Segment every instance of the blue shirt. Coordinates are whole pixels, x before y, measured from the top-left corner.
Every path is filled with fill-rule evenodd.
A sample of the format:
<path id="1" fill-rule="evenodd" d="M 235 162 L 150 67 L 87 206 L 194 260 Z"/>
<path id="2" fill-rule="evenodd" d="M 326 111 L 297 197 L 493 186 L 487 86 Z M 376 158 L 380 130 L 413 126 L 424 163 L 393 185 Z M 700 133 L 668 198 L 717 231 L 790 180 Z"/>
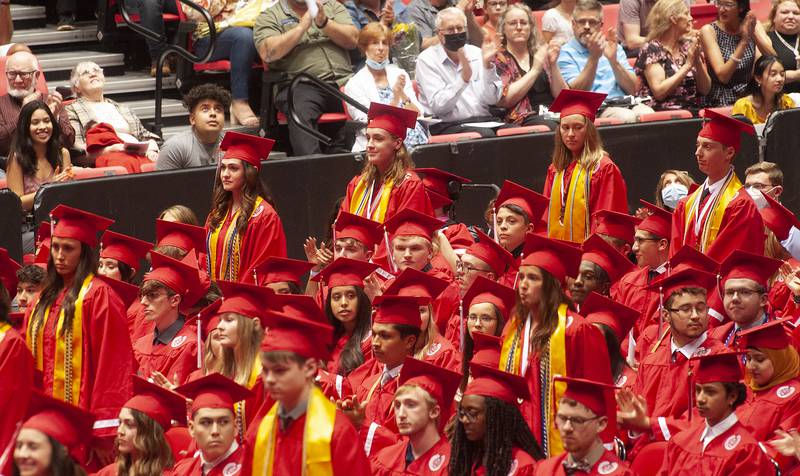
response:
<path id="1" fill-rule="evenodd" d="M 351 17 L 354 25 L 360 30 L 370 22 L 380 21 L 380 18 L 371 11 L 366 9 L 363 5 L 357 3 L 353 0 L 347 0 L 344 5 Z M 393 0 L 394 17 L 394 23 L 410 23 L 406 11 L 408 7 L 402 0 Z M 381 9 L 385 4 L 385 0 L 381 0 Z"/>
<path id="2" fill-rule="evenodd" d="M 576 79 L 586 66 L 590 56 L 589 50 L 579 42 L 575 37 L 562 46 L 557 63 L 559 69 L 567 85 Z M 594 81 L 590 90 L 599 93 L 606 93 L 609 98 L 617 98 L 627 95 L 617 82 L 610 63 L 605 56 L 601 55 L 598 64 Z M 635 73 L 627 59 L 622 47 L 618 44 L 616 59 L 629 73 Z"/>

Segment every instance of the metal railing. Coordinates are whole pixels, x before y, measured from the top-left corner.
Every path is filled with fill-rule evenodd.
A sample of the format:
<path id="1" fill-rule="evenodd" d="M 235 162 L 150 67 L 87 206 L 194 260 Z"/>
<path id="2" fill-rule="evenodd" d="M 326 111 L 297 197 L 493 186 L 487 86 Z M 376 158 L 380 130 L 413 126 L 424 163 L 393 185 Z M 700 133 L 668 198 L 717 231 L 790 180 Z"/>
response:
<path id="1" fill-rule="evenodd" d="M 160 136 L 163 128 L 162 107 L 163 91 L 162 93 L 163 75 L 162 68 L 167 55 L 174 52 L 191 63 L 206 63 L 215 51 L 217 32 L 213 20 L 209 12 L 190 0 L 176 0 L 179 2 L 199 12 L 203 17 L 209 28 L 209 48 L 205 55 L 201 57 L 190 52 L 181 46 L 168 42 L 166 34 L 159 34 L 132 20 L 126 6 L 126 0 L 122 0 L 118 3 L 120 13 L 125 23 L 130 29 L 149 40 L 165 44 L 165 47 L 159 56 L 156 65 L 155 111 L 154 132 Z"/>

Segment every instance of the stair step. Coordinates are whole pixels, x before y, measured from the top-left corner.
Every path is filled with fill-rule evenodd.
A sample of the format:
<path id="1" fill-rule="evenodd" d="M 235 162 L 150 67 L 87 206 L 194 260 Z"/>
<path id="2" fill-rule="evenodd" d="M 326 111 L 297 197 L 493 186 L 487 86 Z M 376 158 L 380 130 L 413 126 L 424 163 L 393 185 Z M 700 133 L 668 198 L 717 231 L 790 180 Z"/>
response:
<path id="1" fill-rule="evenodd" d="M 23 20 L 27 20 L 46 19 L 46 6 L 20 5 L 12 4 L 10 7 L 11 16 L 14 21 Z"/>
<path id="2" fill-rule="evenodd" d="M 119 76 L 110 76 L 106 77 L 106 84 L 104 89 L 104 93 L 109 96 L 134 92 L 151 91 L 155 91 L 155 82 L 157 81 L 146 72 L 136 71 L 132 72 L 127 72 L 123 75 Z M 175 81 L 175 75 L 164 78 L 162 84 L 163 90 L 171 90 L 176 88 Z M 63 86 L 70 87 L 69 80 L 61 80 L 63 81 L 48 82 L 48 86 L 52 90 L 59 86 Z"/>
<path id="3" fill-rule="evenodd" d="M 155 115 L 155 99 L 147 99 L 136 101 L 126 101 L 120 103 L 127 106 L 142 121 L 154 119 Z M 183 105 L 182 101 L 174 99 L 162 99 L 162 117 L 177 117 L 184 116 L 188 117 L 189 113 Z M 185 122 L 188 124 L 188 118 Z"/>
<path id="4" fill-rule="evenodd" d="M 54 71 L 71 71 L 74 66 L 83 61 L 92 61 L 102 68 L 106 68 L 116 66 L 124 66 L 124 54 L 120 53 L 112 53 L 96 51 L 80 50 L 51 53 L 43 53 L 36 55 L 41 68 L 47 74 Z"/>
<path id="5" fill-rule="evenodd" d="M 76 29 L 71 31 L 58 31 L 55 25 L 49 25 L 45 27 L 21 30 L 15 31 L 11 42 L 19 43 L 23 43 L 29 46 L 34 46 L 84 42 L 97 42 L 97 23 L 96 22 L 82 22 L 76 23 Z"/>

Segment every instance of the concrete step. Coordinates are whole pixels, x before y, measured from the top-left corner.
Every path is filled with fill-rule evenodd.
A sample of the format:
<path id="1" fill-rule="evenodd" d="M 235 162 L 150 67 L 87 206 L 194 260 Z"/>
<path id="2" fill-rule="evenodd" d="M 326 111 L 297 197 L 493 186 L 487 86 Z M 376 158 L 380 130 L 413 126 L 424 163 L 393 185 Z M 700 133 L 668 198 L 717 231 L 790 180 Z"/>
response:
<path id="1" fill-rule="evenodd" d="M 155 118 L 155 99 L 149 99 L 134 101 L 126 101 L 120 102 L 132 110 L 133 113 L 143 121 L 151 120 Z M 188 124 L 188 112 L 180 100 L 174 99 L 168 99 L 164 98 L 162 102 L 162 117 L 174 117 L 187 116 L 185 123 Z"/>
<path id="2" fill-rule="evenodd" d="M 10 7 L 11 16 L 13 21 L 28 20 L 44 20 L 46 17 L 46 6 L 23 5 L 13 4 Z"/>
<path id="3" fill-rule="evenodd" d="M 29 46 L 54 45 L 61 45 L 70 43 L 91 42 L 96 42 L 97 25 L 96 22 L 80 22 L 76 24 L 76 29 L 72 31 L 58 31 L 55 25 L 48 25 L 42 28 L 27 29 L 15 31 L 11 42 L 19 43 L 23 43 Z"/>
<path id="4" fill-rule="evenodd" d="M 123 75 L 119 76 L 110 76 L 106 77 L 105 94 L 112 97 L 116 94 L 122 94 L 147 91 L 151 92 L 155 91 L 155 78 L 151 77 L 148 72 L 135 71 L 133 72 L 127 72 Z M 171 90 L 176 88 L 174 75 L 162 79 L 163 90 Z M 59 86 L 64 86 L 69 87 L 69 80 L 60 80 L 62 81 L 48 82 L 48 87 L 52 90 Z"/>
<path id="5" fill-rule="evenodd" d="M 125 62 L 124 54 L 84 50 L 69 51 L 50 53 L 43 53 L 36 55 L 42 69 L 46 75 L 55 71 L 71 71 L 74 66 L 83 61 L 91 61 L 97 64 L 102 68 L 107 68 L 117 66 L 124 66 Z"/>

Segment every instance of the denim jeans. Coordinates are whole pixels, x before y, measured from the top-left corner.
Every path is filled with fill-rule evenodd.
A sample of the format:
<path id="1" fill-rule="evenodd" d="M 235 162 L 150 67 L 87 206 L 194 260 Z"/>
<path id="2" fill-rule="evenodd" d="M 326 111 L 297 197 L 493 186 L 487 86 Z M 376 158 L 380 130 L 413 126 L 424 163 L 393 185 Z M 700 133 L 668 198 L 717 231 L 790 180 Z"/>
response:
<path id="1" fill-rule="evenodd" d="M 254 43 L 252 28 L 243 27 L 229 27 L 217 35 L 215 49 L 209 61 L 228 59 L 231 63 L 230 74 L 231 92 L 234 100 L 248 100 L 248 82 L 254 61 L 257 57 L 257 50 Z M 195 54 L 203 56 L 209 47 L 209 38 L 205 37 L 198 40 L 195 44 Z"/>
<path id="2" fill-rule="evenodd" d="M 163 35 L 165 31 L 162 14 L 167 13 L 178 14 L 177 7 L 175 0 L 127 0 L 126 7 L 130 12 L 137 8 L 141 19 L 140 24 L 154 32 Z M 158 42 L 147 40 L 151 60 L 155 62 L 165 46 L 165 42 Z"/>

